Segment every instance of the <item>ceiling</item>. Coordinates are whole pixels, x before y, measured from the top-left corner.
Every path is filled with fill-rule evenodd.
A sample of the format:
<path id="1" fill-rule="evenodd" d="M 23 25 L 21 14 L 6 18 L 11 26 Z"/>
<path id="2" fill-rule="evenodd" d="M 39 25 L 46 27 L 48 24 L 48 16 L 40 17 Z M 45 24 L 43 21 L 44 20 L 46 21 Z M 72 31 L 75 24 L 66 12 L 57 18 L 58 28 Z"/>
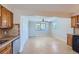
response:
<path id="1" fill-rule="evenodd" d="M 36 16 L 34 15 L 45 16 L 57 16 L 66 17 L 70 17 L 71 15 L 78 14 L 79 12 L 79 4 L 7 4 L 7 6 L 13 10 L 18 10 L 23 13 L 25 14 L 23 15 L 29 15 L 34 16 L 32 15 Z"/>

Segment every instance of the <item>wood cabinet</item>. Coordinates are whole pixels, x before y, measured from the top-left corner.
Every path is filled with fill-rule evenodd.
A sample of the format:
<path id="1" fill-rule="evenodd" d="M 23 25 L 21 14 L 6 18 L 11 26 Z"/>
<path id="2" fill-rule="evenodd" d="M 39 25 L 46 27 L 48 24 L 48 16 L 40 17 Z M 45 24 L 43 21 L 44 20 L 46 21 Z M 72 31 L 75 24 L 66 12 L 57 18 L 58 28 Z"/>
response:
<path id="1" fill-rule="evenodd" d="M 0 54 L 12 54 L 12 44 L 11 43 L 6 46 L 0 49 Z"/>
<path id="2" fill-rule="evenodd" d="M 72 46 L 72 42 L 73 36 L 71 34 L 67 34 L 67 44 L 70 46 Z"/>
<path id="3" fill-rule="evenodd" d="M 13 13 L 4 7 L 0 5 L 0 11 L 1 9 L 0 15 L 1 13 L 0 24 L 0 28 L 3 28 L 1 29 L 6 28 L 12 28 L 13 26 Z"/>
<path id="4" fill-rule="evenodd" d="M 13 26 L 13 13 L 9 11 L 7 11 L 7 20 L 6 24 L 8 28 L 12 28 Z"/>
<path id="5" fill-rule="evenodd" d="M 79 28 L 79 15 L 75 15 L 77 16 L 72 16 L 71 19 L 71 27 L 74 28 Z"/>
<path id="6" fill-rule="evenodd" d="M 1 16 L 1 4 L 0 6 L 0 18 Z"/>

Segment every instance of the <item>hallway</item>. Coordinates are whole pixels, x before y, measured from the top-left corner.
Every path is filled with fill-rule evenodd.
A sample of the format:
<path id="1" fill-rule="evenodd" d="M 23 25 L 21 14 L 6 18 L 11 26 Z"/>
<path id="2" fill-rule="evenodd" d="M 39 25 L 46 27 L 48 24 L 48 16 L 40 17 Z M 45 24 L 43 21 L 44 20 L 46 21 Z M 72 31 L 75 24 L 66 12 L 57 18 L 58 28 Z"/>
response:
<path id="1" fill-rule="evenodd" d="M 64 42 L 60 40 L 54 39 L 56 38 L 46 37 L 31 37 L 28 41 L 25 47 L 24 48 L 23 52 L 21 53 L 26 54 L 74 54 L 77 53 L 73 51 L 71 47 L 70 47 Z"/>

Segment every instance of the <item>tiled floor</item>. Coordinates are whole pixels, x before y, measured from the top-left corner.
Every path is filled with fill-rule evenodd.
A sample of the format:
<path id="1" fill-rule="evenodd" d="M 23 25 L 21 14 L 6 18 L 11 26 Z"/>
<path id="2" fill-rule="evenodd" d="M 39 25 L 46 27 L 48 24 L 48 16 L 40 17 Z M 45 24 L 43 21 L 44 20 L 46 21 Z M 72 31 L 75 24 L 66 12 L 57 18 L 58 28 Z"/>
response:
<path id="1" fill-rule="evenodd" d="M 70 46 L 69 46 L 64 42 L 50 37 L 34 37 L 30 38 L 27 44 L 24 48 L 24 49 L 22 53 L 25 54 L 75 54 L 77 52 L 74 52 Z"/>

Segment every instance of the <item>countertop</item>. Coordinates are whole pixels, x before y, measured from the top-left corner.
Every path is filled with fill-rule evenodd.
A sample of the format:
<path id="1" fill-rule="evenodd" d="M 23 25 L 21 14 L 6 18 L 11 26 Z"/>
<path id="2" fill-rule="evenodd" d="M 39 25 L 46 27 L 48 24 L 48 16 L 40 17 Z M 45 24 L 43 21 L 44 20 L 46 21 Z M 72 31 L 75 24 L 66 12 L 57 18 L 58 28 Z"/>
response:
<path id="1" fill-rule="evenodd" d="M 0 48 L 3 48 L 4 47 L 15 40 L 20 38 L 20 36 L 18 35 L 16 36 L 8 36 L 1 38 L 0 39 L 1 40 L 6 40 L 7 38 L 8 41 L 2 44 L 0 44 Z"/>
<path id="2" fill-rule="evenodd" d="M 69 33 L 67 34 L 74 35 L 78 35 L 79 36 L 78 34 L 73 34 Z"/>

